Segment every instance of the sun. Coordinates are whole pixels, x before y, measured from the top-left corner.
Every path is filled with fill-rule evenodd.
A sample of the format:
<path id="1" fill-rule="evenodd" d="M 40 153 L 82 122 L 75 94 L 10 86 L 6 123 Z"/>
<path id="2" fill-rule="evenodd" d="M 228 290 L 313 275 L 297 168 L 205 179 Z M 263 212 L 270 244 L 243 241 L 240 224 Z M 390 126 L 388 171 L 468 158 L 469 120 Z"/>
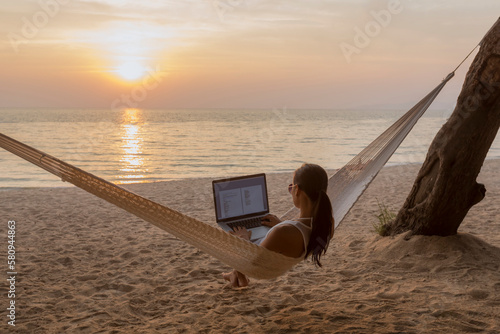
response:
<path id="1" fill-rule="evenodd" d="M 117 67 L 116 72 L 119 75 L 124 79 L 130 81 L 134 81 L 140 79 L 146 75 L 147 69 L 147 68 L 138 62 L 132 61 L 128 62 L 126 62 Z"/>

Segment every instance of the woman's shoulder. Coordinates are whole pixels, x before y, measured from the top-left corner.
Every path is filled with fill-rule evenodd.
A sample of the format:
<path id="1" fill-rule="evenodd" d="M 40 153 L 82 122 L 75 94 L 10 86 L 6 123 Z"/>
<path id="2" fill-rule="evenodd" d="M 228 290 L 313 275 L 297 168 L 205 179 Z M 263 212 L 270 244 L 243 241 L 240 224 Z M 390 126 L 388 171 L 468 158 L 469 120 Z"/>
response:
<path id="1" fill-rule="evenodd" d="M 297 222 L 293 221 L 284 221 L 278 224 L 272 229 L 277 230 L 278 230 L 282 233 L 293 233 L 291 234 L 299 233 L 300 235 L 300 232 L 295 226 Z"/>
<path id="2" fill-rule="evenodd" d="M 310 228 L 308 225 L 300 221 L 296 220 L 285 220 L 278 224 L 284 224 L 296 226 L 304 226 Z"/>
<path id="3" fill-rule="evenodd" d="M 271 232 L 276 235 L 278 234 L 282 236 L 290 236 L 301 235 L 301 233 L 298 229 L 295 223 L 299 222 L 288 220 L 279 223 L 273 227 Z"/>
<path id="4" fill-rule="evenodd" d="M 294 226 L 290 224 L 283 224 L 283 222 L 274 227 L 266 238 L 261 245 L 269 249 L 283 254 L 292 257 L 299 257 L 302 255 L 304 247 L 304 243 L 302 235 L 300 231 Z"/>
<path id="5" fill-rule="evenodd" d="M 291 231 L 293 229 L 299 231 L 299 233 L 303 234 L 308 237 L 310 235 L 311 231 L 311 227 L 299 221 L 290 220 L 286 220 L 275 226 L 282 224 L 281 226 L 288 226 Z"/>

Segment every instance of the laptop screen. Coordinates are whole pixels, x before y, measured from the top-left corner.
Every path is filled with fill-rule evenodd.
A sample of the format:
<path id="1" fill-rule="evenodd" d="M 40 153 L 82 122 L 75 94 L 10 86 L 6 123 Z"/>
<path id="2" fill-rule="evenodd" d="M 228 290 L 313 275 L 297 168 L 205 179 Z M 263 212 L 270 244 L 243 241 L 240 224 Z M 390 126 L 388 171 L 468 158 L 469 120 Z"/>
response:
<path id="1" fill-rule="evenodd" d="M 258 174 L 253 175 L 213 181 L 213 186 L 214 198 L 217 221 L 248 217 L 268 213 L 268 203 L 266 181 L 265 174 Z"/>

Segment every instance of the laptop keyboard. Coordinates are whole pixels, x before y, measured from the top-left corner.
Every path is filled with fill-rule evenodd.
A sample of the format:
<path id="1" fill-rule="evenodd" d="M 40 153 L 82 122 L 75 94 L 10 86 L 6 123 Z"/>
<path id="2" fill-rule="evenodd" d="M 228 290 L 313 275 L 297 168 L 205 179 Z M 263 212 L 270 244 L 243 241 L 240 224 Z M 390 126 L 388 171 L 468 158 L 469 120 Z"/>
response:
<path id="1" fill-rule="evenodd" d="M 236 227 L 244 227 L 247 229 L 253 228 L 261 226 L 261 217 L 256 217 L 258 218 L 252 218 L 239 221 L 230 223 L 227 223 L 227 224 L 230 228 L 234 230 Z"/>

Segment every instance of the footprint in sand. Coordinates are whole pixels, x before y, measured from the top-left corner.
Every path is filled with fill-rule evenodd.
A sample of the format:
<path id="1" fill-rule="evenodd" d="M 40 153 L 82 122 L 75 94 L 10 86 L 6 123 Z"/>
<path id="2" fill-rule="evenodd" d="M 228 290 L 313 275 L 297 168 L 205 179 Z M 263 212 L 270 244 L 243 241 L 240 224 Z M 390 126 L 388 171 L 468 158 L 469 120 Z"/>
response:
<path id="1" fill-rule="evenodd" d="M 65 257 L 57 259 L 57 263 L 58 262 L 64 266 L 72 266 L 73 264 L 73 260 L 69 257 Z"/>
<path id="2" fill-rule="evenodd" d="M 483 290 L 473 289 L 468 292 L 468 295 L 472 298 L 476 300 L 482 300 L 488 298 L 489 294 L 489 292 L 485 290 Z"/>
<path id="3" fill-rule="evenodd" d="M 86 281 L 93 280 L 97 279 L 98 275 L 92 274 L 89 274 L 85 275 L 77 276 L 76 279 L 80 281 Z"/>
<path id="4" fill-rule="evenodd" d="M 355 240 L 351 242 L 350 242 L 348 246 L 350 248 L 354 250 L 358 250 L 366 243 L 362 240 Z"/>
<path id="5" fill-rule="evenodd" d="M 127 252 L 123 254 L 120 257 L 123 259 L 128 259 L 132 258 L 136 256 L 137 255 L 131 252 Z"/>

